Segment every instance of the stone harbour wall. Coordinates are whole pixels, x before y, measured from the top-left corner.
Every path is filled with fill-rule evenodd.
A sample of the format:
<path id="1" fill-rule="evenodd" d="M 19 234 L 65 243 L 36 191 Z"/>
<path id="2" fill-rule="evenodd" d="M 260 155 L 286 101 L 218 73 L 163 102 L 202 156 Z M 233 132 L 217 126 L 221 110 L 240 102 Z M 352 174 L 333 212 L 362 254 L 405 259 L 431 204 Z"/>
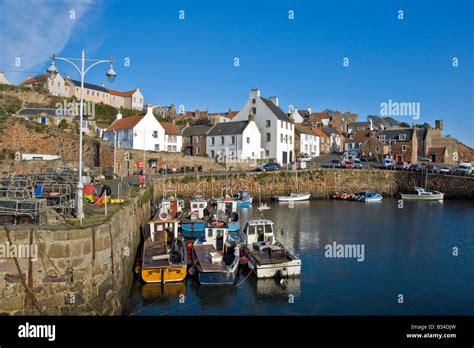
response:
<path id="1" fill-rule="evenodd" d="M 19 273 L 11 254 L 1 255 L 0 262 L 0 315 L 120 315 L 132 284 L 134 260 L 140 239 L 141 231 L 150 218 L 150 192 L 146 191 L 139 196 L 132 199 L 102 224 L 93 227 L 53 229 L 29 228 L 12 228 L 9 233 L 14 246 L 29 246 L 32 237 L 33 258 L 30 263 L 28 258 L 18 258 L 21 272 L 27 286 L 31 289 L 35 299 L 43 309 L 39 310 L 31 304 L 31 300 L 20 280 Z M 0 248 L 7 246 L 6 228 L 0 226 Z"/>
<path id="2" fill-rule="evenodd" d="M 298 173 L 299 192 L 310 192 L 313 198 L 325 199 L 336 193 L 350 193 L 362 191 L 373 191 L 386 196 L 395 196 L 400 192 L 407 192 L 415 186 L 425 186 L 425 175 L 413 172 L 373 170 L 323 169 L 302 171 Z M 227 177 L 227 186 L 231 188 L 234 193 L 246 187 L 257 200 L 260 195 L 262 200 L 267 200 L 275 196 L 297 191 L 296 177 L 294 172 L 269 172 L 265 173 L 252 173 L 234 174 L 230 173 Z M 220 197 L 221 188 L 226 185 L 225 175 L 204 175 L 197 177 L 168 178 L 165 186 L 162 181 L 156 181 L 154 191 L 157 199 L 162 196 L 163 188 L 176 189 L 179 196 L 190 197 L 197 190 L 202 190 L 207 197 Z M 474 198 L 474 178 L 434 174 L 428 174 L 426 188 L 444 191 L 446 198 Z"/>

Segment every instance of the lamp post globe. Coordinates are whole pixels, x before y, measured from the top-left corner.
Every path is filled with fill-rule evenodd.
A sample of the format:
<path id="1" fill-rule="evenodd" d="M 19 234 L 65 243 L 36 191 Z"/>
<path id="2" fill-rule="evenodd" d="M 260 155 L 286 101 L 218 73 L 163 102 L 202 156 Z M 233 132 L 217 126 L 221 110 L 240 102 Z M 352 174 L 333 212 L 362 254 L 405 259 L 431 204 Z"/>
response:
<path id="1" fill-rule="evenodd" d="M 58 73 L 58 69 L 56 68 L 54 60 L 51 63 L 50 67 L 47 70 L 48 73 L 51 79 L 54 80 Z"/>

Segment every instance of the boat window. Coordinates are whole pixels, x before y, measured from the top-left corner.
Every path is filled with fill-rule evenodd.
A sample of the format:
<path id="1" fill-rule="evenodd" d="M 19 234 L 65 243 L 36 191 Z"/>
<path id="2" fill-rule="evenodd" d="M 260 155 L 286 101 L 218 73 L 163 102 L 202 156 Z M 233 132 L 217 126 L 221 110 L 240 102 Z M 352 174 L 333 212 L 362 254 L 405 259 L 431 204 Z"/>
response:
<path id="1" fill-rule="evenodd" d="M 213 236 L 213 229 L 208 229 L 208 237 L 212 238 Z"/>
<path id="2" fill-rule="evenodd" d="M 255 226 L 249 226 L 248 231 L 248 235 L 255 235 L 256 231 Z"/>
<path id="3" fill-rule="evenodd" d="M 156 231 L 163 231 L 163 225 L 161 224 L 157 224 L 156 227 Z"/>
<path id="4" fill-rule="evenodd" d="M 200 204 L 199 207 L 200 208 L 204 208 L 204 204 Z"/>
<path id="5" fill-rule="evenodd" d="M 198 208 L 198 205 L 197 204 L 193 204 L 192 207 L 193 209 Z"/>
<path id="6" fill-rule="evenodd" d="M 271 233 L 273 232 L 272 225 L 270 224 L 266 225 L 265 226 L 265 233 Z"/>

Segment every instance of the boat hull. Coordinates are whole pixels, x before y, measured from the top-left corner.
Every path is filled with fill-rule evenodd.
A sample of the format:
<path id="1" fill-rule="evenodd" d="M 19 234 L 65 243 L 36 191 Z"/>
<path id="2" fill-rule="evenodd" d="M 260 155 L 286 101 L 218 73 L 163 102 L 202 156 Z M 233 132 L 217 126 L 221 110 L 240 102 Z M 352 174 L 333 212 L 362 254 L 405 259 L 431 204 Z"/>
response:
<path id="1" fill-rule="evenodd" d="M 402 201 L 403 200 L 411 200 L 430 201 L 436 201 L 443 200 L 444 198 L 444 194 L 425 195 L 409 194 L 401 194 Z"/>
<path id="2" fill-rule="evenodd" d="M 163 283 L 178 282 L 182 281 L 186 278 L 187 272 L 187 265 L 183 265 L 179 266 L 175 266 L 171 268 L 147 268 L 141 270 L 141 274 L 142 280 L 148 283 Z"/>
<path id="3" fill-rule="evenodd" d="M 253 199 L 253 197 L 251 197 L 245 200 L 238 200 L 237 203 L 237 207 L 244 207 L 252 205 Z"/>
<path id="4" fill-rule="evenodd" d="M 300 276 L 301 272 L 301 262 L 298 260 L 277 264 L 260 265 L 252 261 L 247 262 L 249 266 L 255 273 L 258 279 L 268 278 L 289 277 L 296 277 Z"/>
<path id="5" fill-rule="evenodd" d="M 230 285 L 234 284 L 236 277 L 236 272 L 199 272 L 198 275 L 198 280 L 201 285 Z"/>
<path id="6" fill-rule="evenodd" d="M 308 194 L 297 195 L 293 196 L 277 196 L 276 198 L 278 202 L 288 202 L 305 201 L 310 199 L 311 194 L 308 193 Z"/>

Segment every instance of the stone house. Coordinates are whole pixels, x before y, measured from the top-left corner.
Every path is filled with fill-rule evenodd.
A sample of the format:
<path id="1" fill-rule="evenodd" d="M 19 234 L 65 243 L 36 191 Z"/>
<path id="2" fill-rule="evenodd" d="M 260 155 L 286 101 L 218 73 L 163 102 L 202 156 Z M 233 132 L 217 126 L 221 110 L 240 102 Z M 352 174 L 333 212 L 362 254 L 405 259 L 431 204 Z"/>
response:
<path id="1" fill-rule="evenodd" d="M 273 160 L 283 165 L 289 163 L 293 163 L 295 159 L 294 152 L 294 126 L 291 120 L 288 116 L 279 106 L 278 97 L 265 98 L 260 96 L 260 91 L 257 89 L 252 89 L 249 95 L 249 99 L 238 113 L 233 119 L 233 121 L 245 121 L 249 120 L 249 114 L 254 119 L 260 133 L 260 147 L 264 149 L 264 158 Z"/>
<path id="2" fill-rule="evenodd" d="M 308 120 L 311 113 L 312 113 L 312 109 L 311 108 L 303 109 L 299 109 L 295 108 L 292 113 L 289 113 L 289 118 L 296 124 L 297 124 L 307 123 Z"/>
<path id="3" fill-rule="evenodd" d="M 320 146 L 320 154 L 327 154 L 331 152 L 331 150 L 330 137 L 324 132 L 319 128 L 312 128 L 312 130 L 313 134 L 319 138 Z"/>
<path id="4" fill-rule="evenodd" d="M 70 86 L 66 83 L 65 79 L 58 73 L 54 79 L 54 80 L 50 78 L 49 74 L 45 73 L 34 77 L 28 76 L 26 80 L 21 83 L 20 86 L 25 87 L 41 87 L 47 90 L 52 96 L 71 97 L 71 90 Z"/>
<path id="5" fill-rule="evenodd" d="M 335 129 L 331 127 L 327 126 L 324 126 L 320 129 L 329 136 L 330 142 L 330 152 L 334 153 L 338 153 L 343 151 L 343 145 L 344 139 L 341 133 L 340 133 Z"/>
<path id="6" fill-rule="evenodd" d="M 108 90 L 106 89 L 104 84 L 99 86 L 97 85 L 84 82 L 83 99 L 86 101 L 94 103 L 101 103 L 111 105 L 111 96 Z M 71 79 L 68 77 L 66 77 L 66 85 L 70 87 L 71 91 L 71 96 L 74 96 L 79 101 L 81 97 L 81 81 Z"/>
<path id="7" fill-rule="evenodd" d="M 389 145 L 386 144 L 379 140 L 377 134 L 372 132 L 369 136 L 360 146 L 360 151 L 359 156 L 368 160 L 372 160 L 377 162 L 381 162 L 383 158 L 387 157 L 389 154 Z"/>
<path id="8" fill-rule="evenodd" d="M 359 155 L 361 151 L 362 144 L 369 138 L 371 134 L 371 130 L 357 130 L 352 133 L 349 134 L 346 138 L 344 142 L 344 151 L 347 152 L 353 152 L 357 155 Z"/>
<path id="9" fill-rule="evenodd" d="M 389 145 L 389 152 L 388 156 L 397 162 L 402 162 L 417 163 L 418 147 L 416 129 L 415 127 L 411 128 L 395 128 L 387 129 L 379 133 L 379 140 L 385 144 Z"/>
<path id="10" fill-rule="evenodd" d="M 184 153 L 191 156 L 202 155 L 206 155 L 206 133 L 210 130 L 212 126 L 208 125 L 197 125 L 193 126 L 189 126 L 185 127 L 182 131 L 183 141 L 183 147 Z"/>
<path id="11" fill-rule="evenodd" d="M 135 110 L 142 110 L 144 103 L 144 98 L 138 87 L 136 89 L 129 91 L 123 92 L 115 90 L 109 89 L 108 90 L 111 96 L 110 105 L 111 105 L 117 108 L 123 108 Z"/>

